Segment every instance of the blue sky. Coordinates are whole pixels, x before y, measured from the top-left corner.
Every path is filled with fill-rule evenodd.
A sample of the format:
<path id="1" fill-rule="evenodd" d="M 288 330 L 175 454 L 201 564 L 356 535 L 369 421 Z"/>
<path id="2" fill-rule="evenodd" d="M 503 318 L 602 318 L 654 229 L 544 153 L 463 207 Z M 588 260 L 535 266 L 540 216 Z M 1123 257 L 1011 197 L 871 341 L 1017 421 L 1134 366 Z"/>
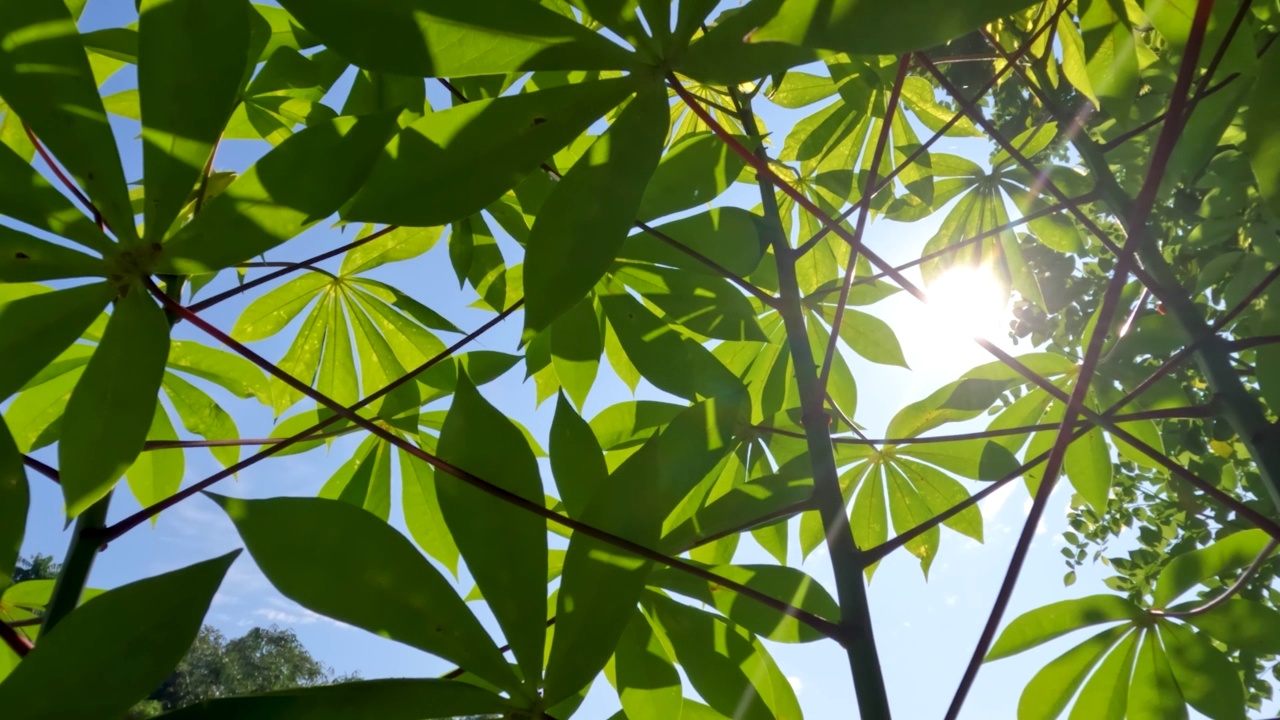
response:
<path id="1" fill-rule="evenodd" d="M 927 583 L 911 555 L 894 555 L 883 563 L 870 587 L 872 611 L 893 709 L 898 718 L 941 718 L 969 657 L 998 587 L 1029 501 L 1024 485 L 1015 482 L 982 504 L 987 543 L 980 544 L 944 529 L 940 551 Z M 207 621 L 232 636 L 266 623 L 293 628 L 317 657 L 340 673 L 357 672 L 367 678 L 434 676 L 452 667 L 418 651 L 314 615 L 277 594 L 245 554 L 236 562 L 214 601 Z M 855 417 L 873 435 L 881 434 L 893 412 L 990 357 L 964 338 L 937 339 L 937 319 L 904 292 L 872 308 L 896 328 L 911 370 L 873 365 L 851 354 L 847 358 L 858 381 L 859 403 Z M 173 569 L 240 547 L 238 536 L 223 514 L 207 499 L 196 497 L 163 514 L 156 525 L 139 527 L 101 553 L 90 584 L 107 588 Z M 807 717 L 821 719 L 856 715 L 845 655 L 833 642 L 769 646 L 795 687 Z M 1060 546 L 1069 489 L 1062 485 L 1054 495 L 1006 618 L 1054 600 L 1107 591 L 1099 573 L 1086 568 L 1073 588 L 1063 589 Z M 241 496 L 313 495 L 361 440 L 353 435 L 335 440 L 331 448 L 264 462 L 217 486 L 216 491 Z M 469 331 L 492 316 L 468 307 L 475 293 L 458 290 L 443 241 L 421 259 L 379 268 L 374 277 L 391 282 Z M 1012 718 L 1020 691 L 1035 671 L 1071 644 L 1057 644 L 985 667 L 970 695 L 963 718 Z M 51 482 L 32 476 L 33 500 L 24 552 L 63 555 L 67 544 L 60 492 Z M 523 382 L 522 365 L 481 390 L 492 403 L 529 427 L 545 448 L 554 402 L 534 407 L 532 384 Z M 940 212 L 911 226 L 882 221 L 870 225 L 867 244 L 894 264 L 915 258 L 946 213 Z M 352 234 L 320 227 L 270 253 L 273 260 L 301 259 L 349 241 Z M 81 24 L 85 31 L 131 21 L 133 0 L 91 0 Z M 234 402 L 222 393 L 243 437 L 266 436 L 272 428 L 271 410 L 247 401 Z M 585 406 L 586 418 L 632 395 L 602 363 L 601 375 Z M 228 141 L 218 153 L 217 170 L 242 170 L 267 148 L 263 142 Z M 477 341 L 472 348 L 517 352 L 519 314 Z M 578 716 L 604 719 L 619 707 L 613 691 L 602 676 Z M 140 178 L 138 130 L 134 122 L 115 122 L 130 179 Z M 762 117 L 773 133 L 775 153 L 791 124 L 817 107 L 795 111 L 764 107 Z M 988 149 L 983 141 L 944 139 L 935 148 L 986 163 Z M 220 468 L 206 451 L 187 454 L 185 483 L 192 483 Z M 247 302 L 239 298 L 211 309 L 205 317 L 228 330 Z M 751 208 L 759 202 L 754 187 L 739 185 L 716 202 Z M 821 547 L 801 567 L 831 589 L 831 573 Z M 273 360 L 283 355 L 288 331 L 253 347 Z M 115 495 L 111 515 L 116 520 L 138 509 L 124 488 Z M 735 562 L 772 562 L 747 536 Z M 108 93 L 135 86 L 128 66 L 103 89 Z M 507 261 L 519 257 L 518 245 L 501 237 Z M 210 341 L 184 324 L 176 336 Z M 200 294 L 205 297 L 232 284 L 223 278 Z M 447 103 L 434 85 L 428 97 L 437 108 Z M 334 91 L 341 98 L 352 79 L 350 70 Z M 791 564 L 800 563 L 793 527 Z M 654 388 L 641 386 L 641 397 L 660 397 Z M 44 449 L 37 456 L 56 463 L 56 454 Z M 471 584 L 464 572 L 458 587 L 465 594 Z M 397 499 L 392 522 L 403 529 Z M 993 338 L 1012 351 L 1016 349 L 998 333 Z M 477 608 L 497 637 L 496 625 Z"/>

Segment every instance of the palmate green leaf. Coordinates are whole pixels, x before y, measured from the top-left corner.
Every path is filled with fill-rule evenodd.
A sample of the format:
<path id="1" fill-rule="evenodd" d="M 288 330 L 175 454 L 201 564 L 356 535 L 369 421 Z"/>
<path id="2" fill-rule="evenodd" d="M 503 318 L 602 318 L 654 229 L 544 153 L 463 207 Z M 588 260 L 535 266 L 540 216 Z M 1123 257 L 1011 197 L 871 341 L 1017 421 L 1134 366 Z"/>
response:
<path id="1" fill-rule="evenodd" d="M 318 391 L 345 406 L 353 405 L 359 395 L 360 387 L 344 304 L 331 298 L 326 304 L 328 312 L 325 322 L 325 341 L 316 375 L 315 386 Z M 357 333 L 357 339 L 361 338 L 363 333 Z"/>
<path id="2" fill-rule="evenodd" d="M 1255 529 L 1234 533 L 1206 547 L 1181 554 L 1172 559 L 1160 574 L 1153 595 L 1153 604 L 1157 607 L 1164 607 L 1191 588 L 1204 581 L 1250 565 L 1267 546 L 1271 538 L 1263 531 Z"/>
<path id="3" fill-rule="evenodd" d="M 759 216 L 739 208 L 721 207 L 657 226 L 656 231 L 740 277 L 748 276 L 757 270 L 766 249 L 766 242 L 761 231 L 763 220 Z M 627 236 L 617 254 L 619 260 L 646 262 L 722 278 L 720 271 L 653 234 L 642 232 Z"/>
<path id="4" fill-rule="evenodd" d="M 931 467 L 900 456 L 894 460 L 893 465 L 914 488 L 927 508 L 931 517 L 951 508 L 968 499 L 969 493 L 957 480 Z M 983 517 L 975 504 L 942 523 L 948 527 L 979 542 L 983 542 Z"/>
<path id="5" fill-rule="evenodd" d="M 69 517 L 74 517 L 105 496 L 140 453 L 152 422 L 169 347 L 169 325 L 162 310 L 140 284 L 134 284 L 118 299 L 101 341 L 70 398 L 62 422 L 58 455 L 62 489 Z M 103 422 L 103 411 L 110 412 L 110 422 Z"/>
<path id="6" fill-rule="evenodd" d="M 1137 657 L 1129 690 L 1126 718 L 1130 720 L 1185 720 L 1188 716 L 1183 699 L 1163 648 L 1155 632 L 1149 629 L 1144 635 Z"/>
<path id="7" fill-rule="evenodd" d="M 1168 661 L 1183 699 L 1194 708 L 1214 720 L 1242 720 L 1245 716 L 1245 696 L 1236 667 L 1209 639 L 1185 626 L 1163 622 L 1159 624 L 1159 632 L 1164 644 Z"/>
<path id="8" fill-rule="evenodd" d="M 884 469 L 884 482 L 888 495 L 888 509 L 895 533 L 900 535 L 924 523 L 936 514 L 924 500 L 914 486 L 898 468 L 891 464 L 885 464 Z M 939 527 L 935 526 L 904 545 L 905 549 L 919 559 L 921 568 L 926 578 L 933 561 L 936 557 L 941 535 Z M 878 470 L 873 465 L 872 476 L 879 475 Z"/>
<path id="9" fill-rule="evenodd" d="M 583 407 L 596 377 L 603 349 L 603 340 L 593 298 L 588 295 L 552 322 L 550 329 L 550 346 L 551 361 L 559 381 L 578 408 Z"/>
<path id="10" fill-rule="evenodd" d="M 140 5 L 138 32 L 138 86 L 142 119 L 143 167 L 146 191 L 144 208 L 145 240 L 153 243 L 161 241 L 197 182 L 236 104 L 241 80 L 246 71 L 250 37 L 250 13 L 248 0 L 144 0 Z"/>
<path id="11" fill-rule="evenodd" d="M 545 640 L 547 556 L 545 520 L 454 478 L 438 478 L 436 490 L 443 515 L 463 558 L 512 647 L 530 693 L 541 677 Z M 459 378 L 454 398 L 440 435 L 437 452 L 441 459 L 499 487 L 540 505 L 544 499 L 536 459 L 519 429 L 480 395 L 464 372 Z"/>
<path id="12" fill-rule="evenodd" d="M 418 227 L 435 226 L 469 217 L 490 205 L 637 89 L 635 79 L 619 78 L 569 84 L 544 90 L 470 102 L 460 106 L 428 114 L 399 133 L 349 206 L 343 210 L 343 219 Z M 433 188 L 431 193 L 421 193 L 423 187 Z"/>
<path id="13" fill-rule="evenodd" d="M 385 0 L 373 6 L 354 0 L 287 0 L 282 4 L 310 31 L 360 67 L 372 70 L 419 77 L 457 77 L 537 70 L 593 70 L 632 69 L 635 63 L 632 54 L 570 19 L 541 6 L 487 0 L 463 5 L 445 0 Z"/>
<path id="14" fill-rule="evenodd" d="M 1280 214 L 1280 96 L 1273 91 L 1280 83 L 1280 49 L 1273 47 L 1259 61 L 1258 77 L 1248 101 L 1248 109 L 1244 117 L 1245 135 L 1244 150 L 1248 157 L 1258 184 L 1258 188 L 1262 199 L 1274 214 Z"/>
<path id="15" fill-rule="evenodd" d="M 445 347 L 438 339 L 406 320 L 405 316 L 428 328 L 462 334 L 461 330 L 448 319 L 394 287 L 378 281 L 365 278 L 349 278 L 356 291 L 355 295 L 365 307 L 372 310 L 371 315 L 382 326 L 379 315 L 393 324 L 420 352 L 434 354 Z M 391 312 L 388 304 L 400 312 Z M 397 350 L 397 357 L 402 355 Z M 411 333 L 410 328 L 417 331 Z M 430 339 L 425 339 L 424 334 Z"/>
<path id="16" fill-rule="evenodd" d="M 550 463 L 560 497 L 570 518 L 580 518 L 590 503 L 590 499 L 608 482 L 608 471 L 600 445 L 592 427 L 581 418 L 562 394 L 558 399 L 556 410 L 550 432 Z"/>
<path id="17" fill-rule="evenodd" d="M 286 241 L 334 213 L 363 184 L 396 127 L 394 111 L 376 115 L 338 118 L 311 126 L 293 136 L 241 174 L 166 243 L 158 265 L 159 271 L 192 274 L 215 271 L 252 258 Z"/>
<path id="18" fill-rule="evenodd" d="M 461 680 L 421 679 L 381 679 L 271 692 L 247 697 L 215 698 L 161 715 L 167 720 L 213 720 L 232 717 L 244 720 L 345 720 L 352 717 L 376 717 L 382 720 L 422 720 L 468 716 L 500 716 L 521 706 L 486 689 Z"/>
<path id="19" fill-rule="evenodd" d="M 387 323 L 375 323 L 364 310 L 349 301 L 349 295 L 344 293 L 345 304 L 354 321 L 352 327 L 356 350 L 360 361 L 360 386 L 364 393 L 369 394 L 382 389 L 406 374 L 406 370 L 401 366 L 384 333 L 395 329 Z M 370 405 L 369 409 L 384 418 L 395 418 L 408 411 L 416 411 L 422 404 L 416 383 L 405 383 Z M 341 334 L 346 329 L 339 327 L 335 331 Z M 329 332 L 329 339 L 333 338 L 335 332 Z"/>
<path id="20" fill-rule="evenodd" d="M 732 429 L 742 408 L 735 403 L 707 400 L 682 411 L 661 435 L 653 437 L 610 474 L 609 482 L 593 495 L 582 516 L 583 521 L 641 545 L 657 547 L 665 519 L 685 496 L 709 473 L 732 448 Z M 653 563 L 580 533 L 571 537 L 556 605 L 556 630 L 547 665 L 545 695 L 549 703 L 557 702 L 584 687 L 604 666 L 638 602 Z"/>
<path id="21" fill-rule="evenodd" d="M 616 689 L 627 718 L 637 720 L 669 720 L 673 717 L 680 717 L 683 703 L 681 680 L 672 660 L 643 613 L 637 609 L 618 641 L 610 667 L 605 669 Z"/>
<path id="22" fill-rule="evenodd" d="M 1141 632 L 1134 632 L 1127 635 L 1112 649 L 1080 692 L 1069 716 L 1069 720 L 1123 720 L 1125 715 L 1131 674 L 1134 663 L 1134 658 Z"/>
<path id="23" fill-rule="evenodd" d="M 415 550 L 410 542 L 387 524 L 363 510 L 338 501 L 315 498 L 277 498 L 265 500 L 244 500 L 210 495 L 230 516 L 256 564 L 281 593 L 311 610 L 433 654 L 457 664 L 498 687 L 520 694 L 521 685 L 489 636 L 445 578 Z"/>
<path id="24" fill-rule="evenodd" d="M 83 372 L 83 365 L 19 394 L 4 413 L 5 420 L 9 424 L 19 451 L 31 452 L 56 442 L 60 429 L 60 421 L 71 393 Z"/>
<path id="25" fill-rule="evenodd" d="M 1056 602 L 1025 613 L 1012 621 L 1002 632 L 986 657 L 986 661 L 1004 658 L 1024 651 L 1075 630 L 1103 623 L 1141 620 L 1145 614 L 1139 607 L 1123 597 L 1111 595 L 1094 595 L 1086 597 Z"/>
<path id="26" fill-rule="evenodd" d="M 0 700 L 13 720 L 33 720 L 56 717 L 74 720 L 118 717 L 162 683 L 182 658 L 196 636 L 214 594 L 239 550 L 224 556 L 116 588 L 90 600 L 67 616 L 52 633 L 42 636 L 37 646 L 0 685 Z M 127 663 L 120 660 L 121 648 L 132 649 Z"/>
<path id="27" fill-rule="evenodd" d="M 180 487 L 185 467 L 183 449 L 162 449 L 142 452 L 125 473 L 130 490 L 142 507 L 148 507 L 172 495 Z M 161 403 L 156 402 L 154 416 L 146 436 L 147 441 L 172 441 L 179 439 L 167 412 Z"/>
<path id="28" fill-rule="evenodd" d="M 87 194 L 117 237 L 126 242 L 134 241 L 136 234 L 120 158 L 75 21 L 62 0 L 9 0 L 0 11 L 0 36 L 7 38 L 0 52 L 0 97 L 44 143 Z"/>
<path id="29" fill-rule="evenodd" d="M 670 568 L 661 568 L 654 571 L 649 580 L 650 585 L 668 589 L 714 607 L 735 624 L 761 637 L 777 642 L 799 643 L 825 639 L 824 635 L 792 617 L 709 582 Z M 827 591 L 810 577 L 797 569 L 770 565 L 722 565 L 706 567 L 710 571 L 816 615 L 837 622 L 840 608 Z"/>
<path id="30" fill-rule="evenodd" d="M 854 352 L 872 362 L 909 368 L 896 335 L 891 327 L 882 320 L 870 314 L 846 307 L 839 330 L 839 336 Z M 834 322 L 835 306 L 821 305 L 822 318 L 828 323 Z"/>
<path id="31" fill-rule="evenodd" d="M 741 174 L 745 161 L 724 142 L 710 132 L 687 135 L 680 138 L 665 152 L 646 188 L 640 204 L 636 219 L 646 221 L 705 204 L 722 194 Z"/>
<path id="32" fill-rule="evenodd" d="M 1048 664 L 1035 675 L 1023 690 L 1018 707 L 1018 720 L 1054 720 L 1059 717 L 1088 675 L 1108 651 L 1128 633 L 1133 629 L 1125 625 L 1105 630 L 1068 651 Z"/>
<path id="33" fill-rule="evenodd" d="M 570 169 L 543 204 L 528 239 L 525 263 L 525 340 L 549 326 L 553 320 L 578 302 L 597 283 L 612 263 L 634 220 L 645 188 L 658 163 L 667 132 L 669 118 L 667 94 L 662 86 L 643 87 L 604 134 L 598 137 L 581 160 Z"/>
<path id="34" fill-rule="evenodd" d="M 419 119 L 428 108 L 425 90 L 425 81 L 421 78 L 404 76 L 361 70 L 356 76 L 341 113 L 343 115 L 354 115 L 375 114 L 384 110 L 397 109 L 401 111 L 398 122 L 404 125 Z"/>
<path id="35" fill-rule="evenodd" d="M 603 451 L 611 451 L 641 445 L 668 424 L 679 414 L 685 410 L 687 406 L 651 400 L 636 400 L 619 403 L 602 410 L 589 423 Z"/>
<path id="36" fill-rule="evenodd" d="M 5 421 L 0 420 L 0 588 L 8 587 L 23 544 L 29 505 L 29 489 L 21 456 Z"/>
<path id="37" fill-rule="evenodd" d="M 977 439 L 941 442 L 916 443 L 897 446 L 894 450 L 895 455 L 908 457 L 928 463 L 960 476 L 977 480 L 994 481 L 1003 479 L 1022 466 L 1015 455 L 992 440 Z"/>
<path id="38" fill-rule="evenodd" d="M 1139 75 L 1137 48 L 1138 39 L 1130 25 L 1124 3 L 1113 0 L 1087 0 L 1080 5 L 1080 35 L 1083 41 L 1088 80 L 1101 108 L 1122 123 L 1126 121 L 1138 89 Z"/>
<path id="39" fill-rule="evenodd" d="M 751 720 L 772 720 L 777 717 L 799 717 L 793 690 L 785 680 L 773 683 L 773 662 L 761 646 L 751 640 L 743 630 L 709 613 L 649 592 L 644 599 L 695 690 L 714 709 L 726 716 Z"/>
<path id="40" fill-rule="evenodd" d="M 1230 648 L 1265 655 L 1280 653 L 1280 612 L 1257 601 L 1238 597 L 1230 599 L 1203 613 L 1185 618 L 1186 622 L 1225 644 Z"/>
<path id="41" fill-rule="evenodd" d="M 415 542 L 432 557 L 439 561 L 457 577 L 459 551 L 447 527 L 437 498 L 435 471 L 426 463 L 402 450 L 397 451 L 401 473 L 403 507 L 406 526 Z"/>
<path id="42" fill-rule="evenodd" d="M 0 282 L 19 283 L 90 276 L 105 277 L 110 273 L 108 264 L 102 260 L 7 227 L 0 226 Z"/>
<path id="43" fill-rule="evenodd" d="M 865 55 L 871 54 L 892 55 L 929 48 L 965 34 L 992 20 L 1014 13 L 1032 4 L 1027 0 L 996 0 L 978 3 L 959 3 L 940 0 L 918 0 L 889 7 L 866 0 L 835 0 L 829 3 L 816 0 L 801 0 L 786 3 L 750 37 L 753 43 L 781 42 L 812 48 L 836 50 Z M 920 22 L 920 18 L 929 18 L 929 22 Z"/>
<path id="44" fill-rule="evenodd" d="M 54 291 L 38 285 L 0 285 L 0 398 L 7 398 L 21 388 L 73 343 L 98 316 L 115 294 L 114 288 L 105 282 Z"/>
<path id="45" fill-rule="evenodd" d="M 172 372 L 166 372 L 162 381 L 162 388 L 172 404 L 182 425 L 187 431 L 209 440 L 239 440 L 239 432 L 232 417 L 205 392 Z M 236 446 L 209 447 L 211 453 L 225 468 L 239 462 L 240 448 Z"/>
<path id="46" fill-rule="evenodd" d="M 709 32 L 695 40 L 677 62 L 675 70 L 698 81 L 717 84 L 734 85 L 819 59 L 818 52 L 781 43 L 746 42 L 747 36 L 776 14 L 784 4 L 783 0 L 755 0 L 740 7 L 730 8 L 717 17 Z M 711 10 L 706 6 L 699 8 L 702 12 L 691 12 L 688 31 L 691 35 L 703 19 L 693 17 Z M 686 7 L 697 3 L 680 3 L 682 14 Z"/>
<path id="47" fill-rule="evenodd" d="M 0 214 L 15 219 L 72 241 L 105 255 L 114 251 L 113 243 L 84 212 L 77 208 L 30 164 L 5 144 L 0 141 Z"/>

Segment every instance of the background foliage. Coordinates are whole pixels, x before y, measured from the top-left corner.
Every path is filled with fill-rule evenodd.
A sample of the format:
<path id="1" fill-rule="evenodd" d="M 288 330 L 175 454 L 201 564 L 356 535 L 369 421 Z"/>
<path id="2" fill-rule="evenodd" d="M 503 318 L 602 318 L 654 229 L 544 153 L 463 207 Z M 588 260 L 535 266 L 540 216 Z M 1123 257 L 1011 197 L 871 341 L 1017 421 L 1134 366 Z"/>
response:
<path id="1" fill-rule="evenodd" d="M 1022 478 L 1032 499 L 1008 571 L 946 717 L 957 717 L 981 666 L 1050 642 L 1064 649 L 1021 691 L 1019 718 L 1239 718 L 1271 696 L 1280 638 L 1273 555 L 1280 533 L 1276 279 L 1280 274 L 1280 57 L 1275 0 L 1019 0 L 880 3 L 758 0 L 727 9 L 702 0 L 406 0 L 251 3 L 241 0 L 141 0 L 135 23 L 84 33 L 76 27 L 85 0 L 0 0 L 0 388 L 7 431 L 0 436 L 0 706 L 14 717 L 119 717 L 163 683 L 178 695 L 192 677 L 189 650 L 222 642 L 199 629 L 234 553 L 102 592 L 86 589 L 94 557 L 112 541 L 202 492 L 231 518 L 249 554 L 278 591 L 310 610 L 457 664 L 445 678 L 356 681 L 298 689 L 229 682 L 236 695 L 184 708 L 166 695 L 168 717 L 314 717 L 340 707 L 352 717 L 570 717 L 599 677 L 617 690 L 620 718 L 799 718 L 799 701 L 765 643 L 835 642 L 846 651 L 861 718 L 890 717 L 866 585 L 886 555 L 905 549 L 927 575 L 950 531 L 984 540 L 979 501 Z M 963 273 L 980 273 L 1013 317 L 1008 334 L 1021 350 L 976 337 L 993 358 L 894 413 L 878 439 L 858 425 L 858 367 L 908 364 L 883 302 L 899 292 L 924 300 Z M 1005 611 L 1050 495 L 1061 480 L 1073 489 L 1064 586 L 1089 562 L 1115 571 L 1102 587 L 1005 621 Z M 315 451 L 350 433 L 362 442 L 313 497 L 242 499 L 208 489 L 269 457 Z M 19 561 L 31 482 L 57 482 L 76 530 L 56 581 L 35 579 Z M 387 282 L 380 268 L 447 262 L 448 270 L 489 321 L 463 329 L 435 309 L 442 288 Z M 518 367 L 537 402 L 555 401 L 547 446 L 488 400 L 485 385 Z M 895 268 L 863 240 L 868 224 L 937 223 L 919 258 Z M 603 376 L 619 378 L 636 396 L 584 418 L 588 397 Z M 834 570 L 831 588 L 786 563 L 793 541 L 805 558 L 824 545 Z M 236 408 L 259 403 L 278 419 L 270 438 L 241 438 Z M 217 169 L 224 143 L 249 139 L 264 151 L 243 173 Z M 521 325 L 517 353 L 473 349 L 476 339 L 503 322 Z M 332 225 L 350 241 L 299 262 L 280 259 Z M 940 137 L 981 139 L 991 150 L 984 162 L 937 149 Z M 758 113 L 769 106 L 803 111 L 785 135 L 773 135 Z M 748 533 L 777 563 L 734 563 L 739 540 Z M 210 321 L 207 310 L 240 295 L 248 301 L 229 328 Z M 207 448 L 223 470 L 189 479 L 187 458 Z M 140 509 L 108 516 L 121 479 Z M 305 662 L 293 673 L 305 686 L 328 678 Z M 127 90 L 99 91 L 118 72 L 137 79 Z M 454 590 L 461 567 L 476 583 L 467 597 Z M 408 537 L 389 524 L 399 506 Z"/>

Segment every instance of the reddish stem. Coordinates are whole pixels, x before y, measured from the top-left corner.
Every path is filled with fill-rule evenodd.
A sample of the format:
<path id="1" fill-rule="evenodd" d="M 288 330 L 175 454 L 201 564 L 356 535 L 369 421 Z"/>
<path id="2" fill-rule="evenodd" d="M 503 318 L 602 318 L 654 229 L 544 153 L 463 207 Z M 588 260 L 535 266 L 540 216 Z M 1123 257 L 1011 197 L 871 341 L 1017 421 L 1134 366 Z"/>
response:
<path id="1" fill-rule="evenodd" d="M 911 64 L 911 55 L 902 55 L 899 60 L 897 73 L 887 101 L 886 110 L 872 155 L 872 159 L 863 195 L 856 207 L 859 211 L 853 234 L 853 249 L 848 260 L 838 302 L 835 308 L 829 339 L 819 374 L 817 390 L 825 395 L 831 369 L 839 340 L 839 336 L 857 262 L 857 247 L 861 245 L 877 180 L 878 169 L 888 144 L 894 118 L 898 106 L 902 88 Z"/>
<path id="2" fill-rule="evenodd" d="M 10 649 L 20 657 L 25 657 L 30 653 L 33 648 L 32 642 L 8 624 L 0 621 L 0 637 Z"/>
<path id="3" fill-rule="evenodd" d="M 63 171 L 34 133 L 25 123 L 23 128 L 27 136 L 37 152 L 50 170 L 65 188 L 89 211 L 96 224 L 103 226 L 104 222 L 101 214 L 93 203 Z"/>

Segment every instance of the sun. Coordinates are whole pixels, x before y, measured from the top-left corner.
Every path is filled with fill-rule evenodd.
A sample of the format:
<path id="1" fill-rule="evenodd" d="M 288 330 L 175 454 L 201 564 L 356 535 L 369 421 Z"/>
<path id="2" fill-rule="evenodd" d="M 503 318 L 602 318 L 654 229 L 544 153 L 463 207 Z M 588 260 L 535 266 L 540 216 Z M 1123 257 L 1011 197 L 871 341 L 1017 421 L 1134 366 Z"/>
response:
<path id="1" fill-rule="evenodd" d="M 1007 326 L 1009 315 L 1009 299 L 1007 291 L 987 268 L 970 266 L 952 268 L 926 287 L 928 313 L 935 331 L 951 337 L 968 339 L 976 337 L 989 338 L 998 336 Z"/>

